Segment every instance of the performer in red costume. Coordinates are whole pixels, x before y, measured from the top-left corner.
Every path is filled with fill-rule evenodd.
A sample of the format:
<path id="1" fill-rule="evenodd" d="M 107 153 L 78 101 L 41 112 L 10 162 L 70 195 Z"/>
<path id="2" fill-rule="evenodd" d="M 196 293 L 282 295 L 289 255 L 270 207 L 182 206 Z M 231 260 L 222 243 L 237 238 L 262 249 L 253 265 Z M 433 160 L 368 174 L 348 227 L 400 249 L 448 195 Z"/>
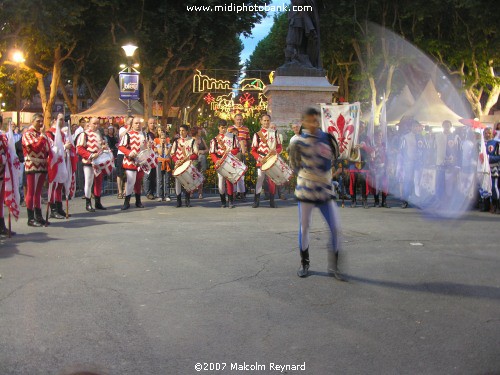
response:
<path id="1" fill-rule="evenodd" d="M 50 218 L 61 219 L 66 218 L 66 213 L 63 208 L 62 199 L 62 191 L 64 184 L 59 182 L 53 182 L 52 185 L 52 190 L 50 196 L 50 207 L 51 209 Z M 53 143 L 55 142 L 57 121 L 59 123 L 60 130 L 61 128 L 62 130 L 64 118 L 62 114 L 59 114 L 57 118 L 53 123 L 53 125 L 46 133 Z M 66 142 L 65 136 L 61 131 L 62 140 L 65 150 L 69 150 L 74 149 L 71 151 L 75 152 L 76 150 L 74 146 L 70 142 Z"/>
<path id="2" fill-rule="evenodd" d="M 253 136 L 251 154 L 257 160 L 257 165 L 258 178 L 257 178 L 253 208 L 258 208 L 260 204 L 260 196 L 264 179 L 266 176 L 264 172 L 262 172 L 261 167 L 264 163 L 267 157 L 273 155 L 282 153 L 282 145 L 277 131 L 270 131 L 269 127 L 271 119 L 270 115 L 265 114 L 261 116 L 260 120 L 262 128 Z M 275 208 L 277 207 L 274 200 L 275 186 L 274 182 L 268 177 L 269 194 L 270 198 L 270 207 Z"/>
<path id="3" fill-rule="evenodd" d="M 171 157 L 175 164 L 175 168 L 181 165 L 188 160 L 197 160 L 198 156 L 198 147 L 196 144 L 196 140 L 188 136 L 189 126 L 184 124 L 180 126 L 180 137 L 174 141 L 171 151 Z M 181 193 L 182 195 L 182 186 L 180 181 L 176 178 L 175 187 L 177 199 L 177 207 L 182 207 Z M 185 201 L 186 207 L 191 207 L 190 200 L 190 193 L 186 192 L 185 195 Z"/>
<path id="4" fill-rule="evenodd" d="M 47 174 L 47 161 L 50 150 L 50 142 L 45 133 L 43 126 L 43 116 L 39 114 L 35 114 L 32 120 L 32 124 L 22 137 L 23 152 L 25 159 L 25 170 L 27 182 L 27 191 L 25 199 L 28 215 L 28 226 L 39 227 L 50 224 L 43 219 L 41 209 L 41 196 L 42 190 Z"/>
<path id="5" fill-rule="evenodd" d="M 218 164 L 228 151 L 235 155 L 237 155 L 240 151 L 240 144 L 236 135 L 227 129 L 227 122 L 224 120 L 219 120 L 219 126 L 218 124 L 219 134 L 211 140 L 210 147 L 210 155 L 214 165 L 218 166 Z M 218 173 L 218 185 L 221 202 L 221 207 L 227 207 L 226 194 L 226 186 L 229 200 L 229 208 L 234 208 L 233 189 L 233 184 Z"/>
<path id="6" fill-rule="evenodd" d="M 124 204 L 121 209 L 126 210 L 130 208 L 130 201 L 132 193 L 134 191 L 136 200 L 135 204 L 139 209 L 144 207 L 141 202 L 142 182 L 144 175 L 144 171 L 140 170 L 135 159 L 139 153 L 149 147 L 148 139 L 142 131 L 142 119 L 136 116 L 132 121 L 132 127 L 121 139 L 119 150 L 125 154 L 123 161 L 123 168 L 126 172 L 127 181 L 125 189 L 126 193 Z"/>
<path id="7" fill-rule="evenodd" d="M 95 209 L 106 210 L 106 208 L 101 205 L 101 196 L 103 175 L 102 173 L 96 176 L 91 162 L 98 157 L 107 147 L 98 130 L 99 124 L 99 119 L 94 117 L 90 119 L 89 123 L 85 132 L 78 137 L 77 150 L 78 154 L 82 157 L 82 161 L 85 178 L 85 183 L 84 190 L 86 201 L 86 210 L 90 212 L 95 212 L 95 210 L 92 206 L 91 201 L 91 193 L 92 183 L 94 185 Z"/>

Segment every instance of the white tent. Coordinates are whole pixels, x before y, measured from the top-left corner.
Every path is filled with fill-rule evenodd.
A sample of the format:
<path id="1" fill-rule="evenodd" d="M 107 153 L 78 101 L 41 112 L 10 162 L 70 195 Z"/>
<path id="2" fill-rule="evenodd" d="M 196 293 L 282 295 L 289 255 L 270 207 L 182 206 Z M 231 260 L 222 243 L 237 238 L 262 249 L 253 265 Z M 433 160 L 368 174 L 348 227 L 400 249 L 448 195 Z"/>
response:
<path id="1" fill-rule="evenodd" d="M 118 117 L 127 117 L 127 104 L 119 99 L 120 94 L 119 88 L 114 79 L 111 77 L 108 83 L 100 96 L 92 106 L 85 111 L 71 115 L 71 119 L 72 123 L 76 123 L 81 117 L 99 117 L 103 118 Z M 140 103 L 136 101 L 132 101 L 132 115 L 143 115 L 144 109 Z"/>
<path id="2" fill-rule="evenodd" d="M 406 84 L 403 89 L 391 102 L 388 106 L 387 116 L 387 120 L 389 124 L 393 124 L 399 122 L 403 116 L 408 110 L 412 108 L 415 103 L 415 100 L 408 86 Z"/>
<path id="3" fill-rule="evenodd" d="M 461 117 L 450 109 L 443 101 L 440 97 L 432 81 L 429 81 L 422 92 L 419 98 L 410 109 L 409 109 L 402 115 L 405 117 L 411 117 L 425 125 L 437 126 L 441 126 L 444 120 L 449 120 L 455 125 L 462 125 L 457 121 L 463 117 Z"/>

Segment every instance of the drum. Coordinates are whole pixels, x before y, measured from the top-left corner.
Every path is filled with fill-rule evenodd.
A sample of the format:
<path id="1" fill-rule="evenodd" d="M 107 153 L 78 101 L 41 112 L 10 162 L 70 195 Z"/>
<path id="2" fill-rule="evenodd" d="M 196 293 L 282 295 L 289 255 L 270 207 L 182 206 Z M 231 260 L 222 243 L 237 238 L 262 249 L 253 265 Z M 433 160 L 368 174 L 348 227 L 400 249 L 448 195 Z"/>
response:
<path id="1" fill-rule="evenodd" d="M 193 166 L 191 160 L 189 160 L 174 169 L 173 176 L 174 177 L 179 180 L 182 185 L 188 193 L 190 193 L 198 189 L 199 186 L 203 183 L 204 179 L 203 175 Z"/>
<path id="2" fill-rule="evenodd" d="M 158 161 L 157 157 L 153 150 L 147 149 L 140 151 L 136 158 L 136 163 L 140 168 L 142 170 L 147 174 L 149 174 L 152 169 L 156 168 Z"/>
<path id="3" fill-rule="evenodd" d="M 289 166 L 277 155 L 273 155 L 262 165 L 261 170 L 277 185 L 282 185 L 289 181 L 293 177 L 293 172 Z"/>
<path id="4" fill-rule="evenodd" d="M 218 161 L 218 165 L 216 171 L 233 184 L 238 182 L 244 175 L 248 168 L 245 164 L 240 161 L 237 157 L 233 155 L 229 151 L 223 158 Z"/>
<path id="5" fill-rule="evenodd" d="M 92 161 L 93 171 L 94 169 L 95 176 L 99 176 L 99 175 L 104 172 L 107 176 L 111 174 L 114 168 L 114 157 L 111 151 L 103 151 L 97 158 Z"/>

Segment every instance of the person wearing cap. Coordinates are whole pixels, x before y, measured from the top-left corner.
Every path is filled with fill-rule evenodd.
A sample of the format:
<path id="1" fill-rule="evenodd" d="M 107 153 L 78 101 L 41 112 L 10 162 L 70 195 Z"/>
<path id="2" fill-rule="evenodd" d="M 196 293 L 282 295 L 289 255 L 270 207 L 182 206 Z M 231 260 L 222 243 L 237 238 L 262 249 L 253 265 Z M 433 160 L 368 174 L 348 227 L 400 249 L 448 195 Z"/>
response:
<path id="1" fill-rule="evenodd" d="M 309 256 L 310 239 L 309 238 L 313 209 L 318 207 L 330 230 L 331 240 L 331 245 L 328 250 L 328 265 L 327 269 L 328 275 L 342 281 L 346 281 L 338 267 L 340 248 L 339 234 L 340 230 L 336 204 L 332 201 L 333 194 L 331 180 L 331 172 L 333 161 L 339 157 L 338 143 L 334 137 L 320 129 L 319 112 L 313 108 L 309 108 L 302 115 L 303 132 L 299 139 L 290 144 L 290 164 L 297 176 L 297 183 L 295 191 L 295 195 L 298 201 L 299 221 L 299 232 L 298 237 L 301 265 L 297 272 L 298 277 L 304 278 L 308 276 L 310 263 Z"/>
<path id="2" fill-rule="evenodd" d="M 227 123 L 226 120 L 221 119 L 218 124 L 219 134 L 210 141 L 210 156 L 217 169 L 222 158 L 229 152 L 236 156 L 240 151 L 240 144 L 238 138 L 232 131 L 238 130 L 233 126 L 227 127 Z M 228 196 L 229 204 L 229 208 L 234 208 L 233 183 L 224 178 L 219 172 L 218 175 L 218 185 L 221 202 L 221 207 L 223 208 L 227 207 L 226 194 L 226 190 Z"/>
<path id="3" fill-rule="evenodd" d="M 48 167 L 47 162 L 50 151 L 50 142 L 46 134 L 43 125 L 43 116 L 40 114 L 35 114 L 32 119 L 32 124 L 22 137 L 23 152 L 25 159 L 25 170 L 27 182 L 27 192 L 25 198 L 28 215 L 28 226 L 41 227 L 50 224 L 43 219 L 41 209 L 41 199 L 42 189 L 47 176 Z"/>

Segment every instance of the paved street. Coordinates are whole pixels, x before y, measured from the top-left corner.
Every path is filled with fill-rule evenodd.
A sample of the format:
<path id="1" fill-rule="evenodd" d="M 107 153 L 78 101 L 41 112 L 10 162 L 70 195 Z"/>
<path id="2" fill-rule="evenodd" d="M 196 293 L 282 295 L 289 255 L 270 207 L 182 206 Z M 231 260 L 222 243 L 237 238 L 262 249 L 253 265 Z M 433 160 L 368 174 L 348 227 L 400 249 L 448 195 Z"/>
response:
<path id="1" fill-rule="evenodd" d="M 172 205 L 145 200 L 146 208 L 119 212 L 122 201 L 110 196 L 102 200 L 109 210 L 90 214 L 84 211 L 84 199 L 71 201 L 72 219 L 56 221 L 48 228 L 27 228 L 25 211 L 13 228 L 19 234 L 13 239 L 0 241 L 0 374 L 66 374 L 77 369 L 92 369 L 102 374 L 195 374 L 280 373 L 280 365 L 305 365 L 305 370 L 282 369 L 286 374 L 499 374 L 500 368 L 500 251 L 498 243 L 499 216 L 473 212 L 463 219 L 447 223 L 424 220 L 416 209 L 339 208 L 343 227 L 344 269 L 351 280 L 344 284 L 326 276 L 326 227 L 318 211 L 314 216 L 310 250 L 312 277 L 298 279 L 297 209 L 292 201 L 278 201 L 280 208 L 271 210 L 265 200 L 258 210 L 250 208 L 250 201 L 232 210 L 219 208 L 218 197 L 192 201 L 194 207 L 178 209 Z M 195 371 L 196 363 L 226 364 L 223 371 Z M 261 371 L 250 371 L 258 364 Z"/>

